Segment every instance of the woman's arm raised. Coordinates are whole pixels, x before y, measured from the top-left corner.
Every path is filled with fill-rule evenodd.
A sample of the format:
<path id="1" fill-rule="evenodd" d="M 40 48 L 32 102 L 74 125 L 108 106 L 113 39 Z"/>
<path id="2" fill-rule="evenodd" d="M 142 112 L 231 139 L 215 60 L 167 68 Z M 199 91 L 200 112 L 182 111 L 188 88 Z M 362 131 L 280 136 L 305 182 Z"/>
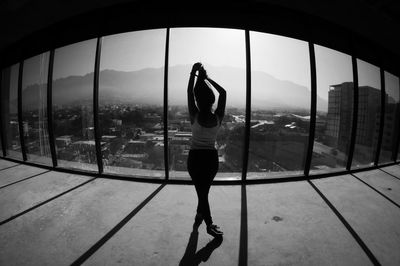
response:
<path id="1" fill-rule="evenodd" d="M 193 93 L 194 83 L 194 79 L 196 71 L 197 71 L 200 69 L 201 65 L 201 63 L 195 63 L 192 68 L 190 75 L 187 91 L 188 109 L 190 117 L 191 123 L 195 122 L 194 121 L 194 118 L 196 114 L 198 111 L 197 107 L 195 103 L 194 92 Z"/>
<path id="2" fill-rule="evenodd" d="M 226 92 L 224 88 L 223 88 L 217 83 L 213 80 L 211 78 L 207 77 L 207 79 L 216 90 L 218 91 L 219 95 L 217 109 L 216 107 L 215 113 L 218 117 L 221 122 L 224 116 L 226 103 Z"/>

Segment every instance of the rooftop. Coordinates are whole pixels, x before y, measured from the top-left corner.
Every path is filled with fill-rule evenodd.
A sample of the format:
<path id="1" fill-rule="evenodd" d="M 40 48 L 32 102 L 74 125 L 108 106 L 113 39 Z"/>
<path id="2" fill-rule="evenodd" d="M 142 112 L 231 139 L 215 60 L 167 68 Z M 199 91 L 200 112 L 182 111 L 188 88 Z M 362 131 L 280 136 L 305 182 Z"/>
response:
<path id="1" fill-rule="evenodd" d="M 189 185 L 155 184 L 99 178 L 53 171 L 0 159 L 0 265 L 55 265 L 80 264 L 84 262 L 88 265 L 197 265 L 203 261 L 208 265 L 365 265 L 373 264 L 400 265 L 400 165 L 395 165 L 348 175 L 336 176 L 307 181 L 249 185 L 218 185 L 211 188 L 210 197 L 213 219 L 225 231 L 222 242 L 214 240 L 207 234 L 203 223 L 197 231 L 192 231 L 192 225 L 197 201 L 194 187 Z"/>

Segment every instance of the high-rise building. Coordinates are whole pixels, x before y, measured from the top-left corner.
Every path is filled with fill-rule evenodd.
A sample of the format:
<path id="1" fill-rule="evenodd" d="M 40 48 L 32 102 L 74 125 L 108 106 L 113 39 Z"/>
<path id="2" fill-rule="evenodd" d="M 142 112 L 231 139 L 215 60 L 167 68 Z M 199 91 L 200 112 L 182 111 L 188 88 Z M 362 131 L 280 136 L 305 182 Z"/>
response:
<path id="1" fill-rule="evenodd" d="M 335 146 L 340 150 L 344 152 L 347 151 L 352 127 L 353 99 L 353 82 L 345 82 L 340 84 L 330 86 L 328 97 L 328 109 L 326 134 L 328 137 L 327 143 L 331 146 Z M 381 95 L 381 90 L 368 86 L 359 86 L 358 106 L 356 144 L 371 147 L 376 143 L 377 134 L 379 133 L 379 127 Z"/>
<path id="2" fill-rule="evenodd" d="M 359 86 L 358 108 L 357 125 L 356 144 L 372 147 L 377 141 L 374 141 L 375 135 L 379 134 L 379 128 L 381 101 L 381 90 L 368 86 Z"/>
<path id="3" fill-rule="evenodd" d="M 348 148 L 349 138 L 351 131 L 353 103 L 353 82 L 345 82 L 340 84 L 335 85 L 331 85 L 328 94 L 328 107 L 327 122 L 326 133 L 328 145 L 332 147 L 337 147 L 341 151 L 345 152 Z"/>

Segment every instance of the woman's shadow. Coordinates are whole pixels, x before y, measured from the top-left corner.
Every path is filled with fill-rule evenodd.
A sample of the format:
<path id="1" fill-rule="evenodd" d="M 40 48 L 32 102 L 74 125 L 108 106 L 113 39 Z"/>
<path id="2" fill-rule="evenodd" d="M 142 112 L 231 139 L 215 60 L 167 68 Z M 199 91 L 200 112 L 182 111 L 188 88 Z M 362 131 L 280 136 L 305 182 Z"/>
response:
<path id="1" fill-rule="evenodd" d="M 189 241 L 186 248 L 185 252 L 178 266 L 189 266 L 198 265 L 202 262 L 206 262 L 209 258 L 214 250 L 220 246 L 223 240 L 223 236 L 215 238 L 209 242 L 202 248 L 196 252 L 197 248 L 198 240 L 198 232 L 197 228 L 193 228 L 193 230 L 190 235 Z"/>

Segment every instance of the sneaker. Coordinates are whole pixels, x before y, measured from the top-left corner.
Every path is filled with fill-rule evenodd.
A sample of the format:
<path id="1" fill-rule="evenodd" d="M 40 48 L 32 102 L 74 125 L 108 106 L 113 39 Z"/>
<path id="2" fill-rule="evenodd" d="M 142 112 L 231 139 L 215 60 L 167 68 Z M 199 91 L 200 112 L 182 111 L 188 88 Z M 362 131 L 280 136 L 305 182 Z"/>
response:
<path id="1" fill-rule="evenodd" d="M 221 237 L 223 236 L 223 232 L 218 229 L 220 229 L 217 225 L 213 224 L 212 224 L 208 226 L 207 227 L 207 233 L 214 237 Z"/>
<path id="2" fill-rule="evenodd" d="M 201 214 L 197 213 L 195 217 L 195 221 L 194 222 L 193 227 L 199 227 L 203 220 L 203 216 Z"/>

